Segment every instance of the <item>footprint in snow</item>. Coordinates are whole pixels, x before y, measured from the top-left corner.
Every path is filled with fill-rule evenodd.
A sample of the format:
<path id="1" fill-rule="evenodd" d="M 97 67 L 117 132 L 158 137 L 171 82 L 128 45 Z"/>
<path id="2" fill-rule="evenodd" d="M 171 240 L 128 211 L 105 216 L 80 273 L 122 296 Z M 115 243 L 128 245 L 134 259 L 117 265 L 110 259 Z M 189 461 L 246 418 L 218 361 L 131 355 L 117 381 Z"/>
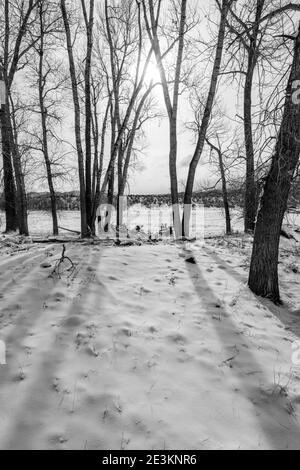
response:
<path id="1" fill-rule="evenodd" d="M 76 327 L 82 324 L 82 320 L 80 317 L 76 316 L 71 316 L 70 318 L 64 319 L 61 325 L 64 327 L 71 328 Z"/>

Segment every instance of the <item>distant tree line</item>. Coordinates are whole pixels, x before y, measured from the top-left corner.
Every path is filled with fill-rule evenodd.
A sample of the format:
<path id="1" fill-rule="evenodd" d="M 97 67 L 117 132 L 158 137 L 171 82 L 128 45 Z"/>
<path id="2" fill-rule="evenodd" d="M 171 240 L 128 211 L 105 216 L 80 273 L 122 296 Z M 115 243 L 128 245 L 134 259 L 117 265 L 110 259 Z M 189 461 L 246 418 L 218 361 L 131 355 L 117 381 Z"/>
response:
<path id="1" fill-rule="evenodd" d="M 162 195 L 129 195 L 127 201 L 129 207 L 136 204 L 141 204 L 148 208 L 152 206 L 156 206 L 171 205 L 171 199 L 170 194 L 166 194 Z M 77 211 L 80 210 L 80 197 L 79 192 L 73 192 L 56 193 L 56 200 L 57 210 Z M 202 203 L 207 207 L 223 207 L 222 190 L 214 190 L 212 191 L 195 193 L 193 197 L 193 203 L 198 204 Z M 51 198 L 49 193 L 29 193 L 27 196 L 28 206 L 28 210 L 33 211 L 51 211 Z M 242 207 L 243 201 L 243 197 L 240 192 L 236 190 L 229 191 L 229 199 L 231 207 Z M 4 211 L 5 207 L 5 201 L 3 195 L 0 195 L 0 210 Z M 178 197 L 181 204 L 183 201 L 184 196 L 182 192 Z M 117 206 L 117 197 L 114 196 L 111 202 Z"/>
<path id="2" fill-rule="evenodd" d="M 170 206 L 172 202 L 170 194 L 158 194 L 136 195 L 132 194 L 127 196 L 127 203 L 129 207 L 137 204 L 141 204 L 148 208 L 153 206 L 158 207 L 166 205 Z M 194 192 L 192 200 L 193 204 L 202 204 L 206 207 L 224 208 L 223 194 L 222 189 L 213 189 Z M 56 195 L 57 210 L 74 211 L 80 210 L 80 196 L 79 191 L 72 191 L 68 192 L 57 192 Z M 33 211 L 51 211 L 51 198 L 50 193 L 31 192 L 27 194 L 28 204 L 28 210 Z M 238 208 L 243 209 L 244 199 L 244 189 L 228 188 L 228 200 L 230 208 Z M 300 210 L 300 176 L 294 180 L 290 194 L 288 208 L 290 210 Z M 4 212 L 5 206 L 4 195 L 0 193 L 0 210 Z M 184 200 L 184 193 L 179 193 L 179 203 L 182 204 Z M 114 196 L 112 203 L 117 207 L 117 197 Z M 261 190 L 258 186 L 257 191 Z"/>

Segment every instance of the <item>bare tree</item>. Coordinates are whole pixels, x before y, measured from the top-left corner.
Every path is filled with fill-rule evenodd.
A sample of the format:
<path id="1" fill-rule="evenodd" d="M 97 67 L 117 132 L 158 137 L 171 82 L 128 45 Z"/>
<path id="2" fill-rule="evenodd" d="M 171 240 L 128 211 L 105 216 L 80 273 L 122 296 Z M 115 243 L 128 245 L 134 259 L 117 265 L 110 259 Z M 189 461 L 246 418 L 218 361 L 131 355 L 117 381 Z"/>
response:
<path id="1" fill-rule="evenodd" d="M 155 55 L 161 79 L 164 99 L 168 115 L 169 123 L 169 140 L 170 144 L 169 153 L 169 165 L 171 192 L 171 199 L 173 207 L 173 213 L 174 227 L 177 238 L 180 233 L 180 220 L 178 190 L 177 163 L 178 144 L 177 139 L 178 106 L 184 48 L 184 41 L 187 28 L 186 22 L 187 0 L 181 0 L 180 5 L 179 20 L 177 26 L 177 36 L 168 48 L 163 53 L 159 33 L 159 21 L 161 6 L 161 0 L 159 0 L 156 8 L 153 0 L 148 0 L 148 8 L 145 0 L 142 0 L 146 27 Z M 173 91 L 169 86 L 166 67 L 164 63 L 164 59 L 173 48 L 178 42 L 175 70 L 173 81 Z"/>
<path id="2" fill-rule="evenodd" d="M 53 62 L 49 62 L 47 52 L 53 48 L 53 44 L 49 44 L 48 37 L 50 33 L 57 32 L 61 15 L 57 15 L 55 6 L 49 2 L 46 4 L 40 0 L 38 7 L 39 13 L 39 42 L 35 47 L 38 57 L 38 63 L 35 72 L 37 76 L 39 107 L 42 133 L 41 144 L 41 150 L 43 154 L 45 163 L 47 179 L 50 195 L 52 219 L 53 223 L 53 234 L 58 235 L 58 224 L 56 196 L 53 179 L 52 163 L 49 148 L 49 133 L 51 136 L 51 130 L 49 120 L 53 119 L 57 121 L 60 119 L 52 108 L 55 104 L 50 96 L 52 92 L 57 92 L 66 79 L 54 79 L 53 74 L 59 75 L 59 66 L 55 66 Z M 55 81 L 49 84 L 51 77 Z M 53 43 L 53 37 L 50 37 L 51 42 Z"/>
<path id="3" fill-rule="evenodd" d="M 81 223 L 81 233 L 82 237 L 89 236 L 90 232 L 88 226 L 86 200 L 86 184 L 84 162 L 84 156 L 81 132 L 81 114 L 79 96 L 78 83 L 74 55 L 69 16 L 66 8 L 66 4 L 65 0 L 61 0 L 60 5 L 64 24 L 67 46 L 68 55 L 73 99 L 75 119 L 75 133 L 78 163 L 78 167 L 80 191 L 80 201 Z"/>
<path id="4" fill-rule="evenodd" d="M 198 138 L 194 154 L 190 163 L 185 190 L 184 201 L 186 208 L 190 207 L 192 201 L 192 197 L 195 178 L 196 170 L 204 148 L 206 135 L 208 129 L 215 97 L 216 93 L 218 80 L 220 72 L 226 28 L 226 20 L 229 8 L 233 0 L 223 0 L 222 3 L 217 44 L 213 68 L 211 76 L 209 92 L 208 93 L 201 124 L 198 135 Z M 184 236 L 188 236 L 190 212 L 189 210 L 185 210 L 182 223 L 183 233 Z"/>
<path id="5" fill-rule="evenodd" d="M 300 146 L 300 111 L 299 92 L 298 88 L 300 83 L 300 28 L 295 41 L 292 69 L 288 81 L 283 117 L 269 172 L 267 176 L 256 225 L 249 278 L 249 286 L 255 294 L 269 298 L 275 302 L 280 302 L 280 297 L 278 277 L 278 263 L 280 235 L 284 216 L 286 210 L 289 193 L 294 175 L 299 162 Z"/>
<path id="6" fill-rule="evenodd" d="M 103 86 L 98 83 L 100 82 L 93 81 L 92 88 L 92 100 L 93 112 L 92 129 L 94 145 L 93 184 L 92 182 L 93 191 L 92 226 L 91 226 L 93 233 L 95 230 L 95 223 L 97 210 L 100 203 L 100 197 L 101 179 L 103 174 L 104 164 L 104 159 L 106 136 L 109 118 L 109 113 L 111 106 L 111 93 L 108 97 L 105 111 L 102 122 L 101 131 L 100 126 L 98 108 L 99 103 L 102 103 L 103 97 L 101 91 Z"/>
<path id="7" fill-rule="evenodd" d="M 143 131 L 143 127 L 146 122 L 152 119 L 155 119 L 160 116 L 160 113 L 155 111 L 155 106 L 151 98 L 151 94 L 154 88 L 154 87 L 159 84 L 151 82 L 144 92 L 134 112 L 133 120 L 126 133 L 124 141 L 119 155 L 118 170 L 118 192 L 117 215 L 117 232 L 122 224 L 120 204 L 124 195 L 126 184 L 128 181 L 128 174 L 134 149 L 137 145 L 136 141 L 138 137 Z"/>
<path id="8" fill-rule="evenodd" d="M 11 90 L 14 79 L 22 60 L 32 46 L 32 43 L 28 44 L 24 41 L 28 30 L 32 15 L 38 2 L 31 0 L 25 1 L 20 4 L 12 5 L 9 0 L 4 0 L 4 19 L 3 46 L 2 55 L 0 63 L 0 71 L 5 85 L 6 101 L 1 111 L 1 125 L 4 177 L 6 221 L 6 231 L 14 230 L 18 227 L 21 234 L 28 235 L 27 212 L 27 204 L 24 180 L 18 147 L 14 139 L 13 128 L 10 115 L 11 95 Z"/>
<path id="9" fill-rule="evenodd" d="M 92 63 L 93 41 L 94 13 L 94 0 L 89 0 L 89 13 L 87 10 L 85 0 L 81 0 L 82 9 L 86 28 L 86 38 L 87 42 L 86 46 L 85 69 L 84 77 L 85 87 L 85 166 L 85 171 L 86 175 L 85 182 L 85 190 L 87 221 L 88 226 L 92 231 L 92 172 L 92 142 L 91 138 L 92 126 L 92 115 L 91 92 L 91 77 Z"/>
<path id="10" fill-rule="evenodd" d="M 16 212 L 16 192 L 13 169 L 11 154 L 11 144 L 9 136 L 9 121 L 10 117 L 8 111 L 8 107 L 6 103 L 3 103 L 0 110 L 1 128 L 2 151 L 3 161 L 3 167 L 4 175 L 3 179 L 4 183 L 5 208 L 6 218 L 6 232 L 15 231 L 18 226 Z M 3 71 L 0 69 L 0 81 L 4 82 L 3 77 Z M 7 95 L 5 99 L 7 103 Z"/>
<path id="11" fill-rule="evenodd" d="M 208 139 L 206 141 L 211 149 L 213 151 L 217 154 L 218 160 L 218 164 L 219 168 L 222 187 L 223 204 L 224 206 L 226 225 L 226 235 L 230 235 L 232 231 L 231 222 L 230 208 L 229 204 L 228 193 L 227 185 L 226 170 L 224 162 L 224 156 L 219 137 L 217 134 L 217 143 L 215 144 Z"/>
<path id="12" fill-rule="evenodd" d="M 259 73 L 259 65 L 262 69 L 259 86 L 262 87 L 265 79 L 264 63 L 276 63 L 276 50 L 279 46 L 278 41 L 274 37 L 279 28 L 283 29 L 280 23 L 284 14 L 300 9 L 300 6 L 295 3 L 282 1 L 276 2 L 268 2 L 264 0 L 252 0 L 248 2 L 239 4 L 235 2 L 230 10 L 227 25 L 231 34 L 229 48 L 233 57 L 231 66 L 240 56 L 239 72 L 244 76 L 243 93 L 243 118 L 246 158 L 245 196 L 244 209 L 244 223 L 245 231 L 254 231 L 257 211 L 257 191 L 255 177 L 255 153 L 253 119 L 253 88 L 255 76 Z M 238 72 L 234 68 L 234 75 Z M 280 65 L 283 59 L 280 58 Z"/>
<path id="13" fill-rule="evenodd" d="M 108 86 L 109 96 L 113 97 L 110 104 L 111 120 L 111 145 L 110 158 L 108 166 L 103 178 L 100 193 L 100 198 L 102 197 L 109 183 L 113 180 L 115 169 L 115 163 L 118 155 L 119 164 L 122 158 L 123 152 L 122 148 L 127 129 L 131 129 L 132 117 L 135 107 L 142 100 L 145 78 L 149 63 L 151 59 L 153 48 L 146 49 L 147 45 L 143 34 L 141 16 L 141 7 L 140 2 L 128 1 L 131 8 L 135 5 L 135 10 L 132 15 L 131 22 L 126 18 L 121 18 L 117 11 L 121 8 L 120 4 L 116 6 L 112 5 L 109 12 L 109 8 L 107 0 L 105 6 L 105 13 L 107 36 L 110 52 L 110 61 L 112 85 Z M 125 60 L 127 56 L 127 51 L 129 46 L 134 57 L 131 62 L 131 70 L 135 70 L 133 80 L 127 80 L 127 88 L 125 105 L 121 116 L 119 99 L 120 95 L 120 82 Z M 117 56 L 112 40 L 111 28 L 113 19 L 125 23 L 125 41 L 123 40 L 120 46 L 121 53 L 121 58 Z M 132 49 L 132 30 L 134 35 L 135 39 Z M 115 66 L 117 61 L 118 67 Z"/>

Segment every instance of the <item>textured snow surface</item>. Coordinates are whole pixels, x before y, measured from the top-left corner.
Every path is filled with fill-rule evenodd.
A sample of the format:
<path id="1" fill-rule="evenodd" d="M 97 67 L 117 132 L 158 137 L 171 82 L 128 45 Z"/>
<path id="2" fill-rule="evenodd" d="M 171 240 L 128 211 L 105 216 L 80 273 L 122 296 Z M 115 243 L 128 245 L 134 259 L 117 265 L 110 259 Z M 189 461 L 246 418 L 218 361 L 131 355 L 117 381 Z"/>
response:
<path id="1" fill-rule="evenodd" d="M 246 286 L 250 244 L 246 237 L 232 237 L 227 239 L 212 240 L 204 245 L 162 245 L 120 248 L 73 244 L 67 245 L 67 254 L 77 266 L 74 272 L 61 270 L 61 278 L 48 276 L 61 252 L 61 246 L 28 245 L 28 251 L 12 253 L 2 249 L 0 253 L 0 337 L 7 344 L 7 365 L 0 366 L 0 449 L 300 449 L 300 367 L 292 363 L 292 343 L 300 337 L 300 309 L 299 274 L 294 272 L 300 258 L 292 253 L 296 245 L 284 240 L 280 269 L 285 307 L 276 307 L 267 301 L 256 298 Z M 185 262 L 193 255 L 197 264 Z"/>

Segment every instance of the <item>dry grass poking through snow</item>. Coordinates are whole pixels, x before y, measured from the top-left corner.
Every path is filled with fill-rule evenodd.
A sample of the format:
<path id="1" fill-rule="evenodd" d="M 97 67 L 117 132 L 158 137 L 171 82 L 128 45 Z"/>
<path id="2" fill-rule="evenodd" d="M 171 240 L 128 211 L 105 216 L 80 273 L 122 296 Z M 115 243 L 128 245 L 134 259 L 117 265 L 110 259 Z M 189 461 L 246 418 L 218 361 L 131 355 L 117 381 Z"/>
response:
<path id="1" fill-rule="evenodd" d="M 254 297 L 246 286 L 246 266 L 249 260 L 249 239 L 234 237 L 229 239 L 210 241 L 203 247 L 194 244 L 186 247 L 173 245 L 130 247 L 97 247 L 73 244 L 67 246 L 67 254 L 75 265 L 75 269 L 60 276 L 49 276 L 61 251 L 61 246 L 36 246 L 12 256 L 8 253 L 1 254 L 0 277 L 0 338 L 7 342 L 7 366 L 0 366 L 0 449 L 240 449 L 300 448 L 300 367 L 293 366 L 291 344 L 300 337 L 299 308 L 300 299 L 298 274 L 289 268 L 292 257 L 283 258 L 282 265 L 284 299 L 289 301 L 288 306 L 280 308 Z M 187 263 L 185 258 L 195 256 L 196 264 Z M 300 258 L 293 258 L 293 264 L 297 264 Z"/>

